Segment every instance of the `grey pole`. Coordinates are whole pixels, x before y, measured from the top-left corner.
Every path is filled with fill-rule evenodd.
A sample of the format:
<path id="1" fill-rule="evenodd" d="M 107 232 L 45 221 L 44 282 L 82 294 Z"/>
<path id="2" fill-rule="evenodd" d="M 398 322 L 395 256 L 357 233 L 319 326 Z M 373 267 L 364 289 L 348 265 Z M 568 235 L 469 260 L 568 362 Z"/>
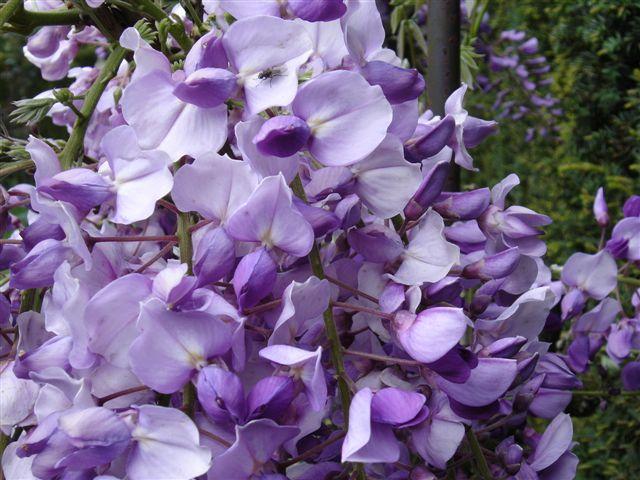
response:
<path id="1" fill-rule="evenodd" d="M 427 78 L 426 78 L 429 107 L 436 115 L 443 115 L 445 102 L 448 96 L 460 86 L 460 35 L 461 25 L 460 0 L 428 0 L 427 31 L 428 52 L 427 59 Z M 449 176 L 444 188 L 449 191 L 459 190 L 460 184 L 460 168 L 452 164 Z"/>

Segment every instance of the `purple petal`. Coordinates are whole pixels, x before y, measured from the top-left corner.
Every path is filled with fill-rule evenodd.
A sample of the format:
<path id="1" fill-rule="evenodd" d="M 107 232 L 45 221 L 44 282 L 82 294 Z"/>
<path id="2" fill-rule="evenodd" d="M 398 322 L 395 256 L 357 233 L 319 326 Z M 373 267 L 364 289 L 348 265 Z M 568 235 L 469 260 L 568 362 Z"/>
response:
<path id="1" fill-rule="evenodd" d="M 617 283 L 617 266 L 615 261 L 609 253 L 604 250 L 596 254 L 590 255 L 583 253 L 576 253 L 571 256 L 566 263 L 562 271 L 562 281 L 567 285 L 577 287 L 593 298 L 600 300 L 607 296 L 615 287 Z"/>
<path id="2" fill-rule="evenodd" d="M 486 188 L 483 188 L 465 192 L 447 192 L 442 195 L 433 208 L 444 217 L 459 220 L 469 220 L 478 218 L 483 214 L 489 205 L 490 199 L 490 191 Z"/>
<path id="3" fill-rule="evenodd" d="M 295 390 L 293 381 L 291 377 L 283 376 L 274 376 L 260 379 L 249 392 L 247 401 L 249 418 L 268 418 L 277 419 L 282 416 L 286 409 L 291 403 L 295 396 Z"/>
<path id="4" fill-rule="evenodd" d="M 342 446 L 342 462 L 348 461 L 369 463 L 376 462 L 396 462 L 400 456 L 400 449 L 397 441 L 394 436 L 390 426 L 371 423 L 371 407 L 373 395 L 369 388 L 363 388 L 352 399 L 349 412 L 349 428 Z"/>
<path id="5" fill-rule="evenodd" d="M 254 473 L 259 472 L 266 463 L 271 461 L 277 450 L 286 442 L 297 435 L 301 429 L 294 426 L 281 426 L 269 419 L 260 419 L 249 422 L 243 426 L 236 426 L 236 440 L 230 448 L 214 459 L 212 467 L 208 475 L 209 480 L 226 480 L 230 479 L 247 480 L 254 476 Z"/>
<path id="6" fill-rule="evenodd" d="M 606 202 L 604 195 L 604 191 L 602 187 L 599 187 L 594 200 L 593 209 L 594 216 L 600 227 L 606 227 L 609 222 L 609 217 L 608 210 Z"/>
<path id="7" fill-rule="evenodd" d="M 493 358 L 481 358 L 476 368 L 472 370 L 471 375 L 466 383 L 460 384 L 453 383 L 443 379 L 438 379 L 438 384 L 450 397 L 464 405 L 472 407 L 480 407 L 488 405 L 500 398 L 507 390 L 515 378 L 517 373 L 517 362 L 511 359 Z"/>
<path id="8" fill-rule="evenodd" d="M 460 309 L 445 307 L 435 307 L 423 311 L 416 315 L 405 312 L 398 312 L 395 316 L 393 322 L 393 328 L 402 347 L 411 357 L 421 362 L 428 363 L 434 362 L 442 357 L 457 344 L 466 331 L 468 319 Z"/>
<path id="9" fill-rule="evenodd" d="M 417 220 L 426 210 L 437 199 L 441 192 L 449 173 L 449 168 L 450 162 L 444 161 L 440 161 L 433 166 L 425 176 L 420 186 L 408 203 L 404 209 L 404 214 L 407 220 Z"/>
<path id="10" fill-rule="evenodd" d="M 172 393 L 178 390 L 200 369 L 211 359 L 224 353 L 231 347 L 231 333 L 228 326 L 210 314 L 198 311 L 182 312 L 172 312 L 158 299 L 150 299 L 141 308 L 139 323 L 142 333 L 133 343 L 129 351 L 131 369 L 143 383 L 162 393 Z"/>
<path id="11" fill-rule="evenodd" d="M 338 19 L 346 12 L 347 8 L 342 0 L 290 0 L 287 5 L 297 17 L 310 22 L 326 22 Z"/>
<path id="12" fill-rule="evenodd" d="M 246 416 L 246 408 L 244 396 L 244 389 L 238 376 L 215 365 L 209 365 L 200 372 L 197 382 L 197 393 L 200 404 L 207 414 L 216 422 L 223 422 L 230 419 L 235 423 L 239 423 L 243 422 Z"/>
<path id="13" fill-rule="evenodd" d="M 226 156 L 221 156 L 214 153 L 209 153 L 196 159 L 193 164 L 183 166 L 175 173 L 172 197 L 177 207 L 183 212 L 196 211 L 206 218 L 216 220 L 224 224 L 232 213 L 246 201 L 258 184 L 258 180 L 247 163 L 242 161 L 232 160 Z"/>
<path id="14" fill-rule="evenodd" d="M 355 163 L 371 153 L 384 139 L 393 115 L 392 110 L 379 86 L 370 86 L 359 74 L 343 70 L 325 73 L 306 83 L 300 88 L 292 105 L 293 113 L 304 120 L 311 127 L 312 137 L 309 144 L 309 151 L 321 163 L 328 166 L 341 166 Z M 335 151 L 340 151 L 340 155 L 335 155 Z"/>
<path id="15" fill-rule="evenodd" d="M 192 73 L 182 82 L 175 86 L 173 92 L 175 96 L 184 102 L 194 105 L 201 108 L 211 108 L 219 106 L 231 96 L 236 87 L 236 76 L 227 70 L 219 68 L 202 68 Z"/>
<path id="16" fill-rule="evenodd" d="M 387 99 L 392 104 L 399 104 L 418 98 L 424 90 L 425 86 L 424 77 L 415 69 L 407 69 L 395 66 L 385 62 L 379 61 L 371 61 L 361 68 L 360 74 L 372 85 L 379 85 Z"/>
<path id="17" fill-rule="evenodd" d="M 194 252 L 194 257 L 193 270 L 198 279 L 198 285 L 201 286 L 215 282 L 225 277 L 232 272 L 235 264 L 235 246 L 233 241 L 227 234 L 223 228 L 217 227 L 207 230 L 206 232 L 198 242 Z"/>
<path id="18" fill-rule="evenodd" d="M 415 418 L 424 406 L 426 399 L 424 395 L 410 391 L 402 390 L 398 388 L 384 388 L 374 394 L 371 404 L 371 421 L 388 424 L 396 427 L 408 422 Z"/>
<path id="19" fill-rule="evenodd" d="M 281 158 L 291 156 L 303 148 L 310 136 L 311 132 L 307 124 L 300 118 L 290 115 L 281 115 L 268 119 L 262 126 L 253 140 L 258 150 L 264 155 L 273 155 Z"/>
<path id="20" fill-rule="evenodd" d="M 207 448 L 199 446 L 199 434 L 196 426 L 187 415 L 176 409 L 150 405 L 137 406 L 138 422 L 132 433 L 133 438 L 136 442 L 129 455 L 126 468 L 127 476 L 131 478 L 170 478 L 176 480 L 188 480 L 204 474 L 209 470 L 211 463 L 211 453 Z"/>
<path id="21" fill-rule="evenodd" d="M 227 232 L 238 241 L 259 242 L 268 248 L 276 247 L 285 252 L 298 257 L 306 256 L 311 249 L 314 241 L 313 229 L 296 208 L 292 205 L 292 194 L 282 175 L 265 178 L 243 206 L 238 209 L 229 220 L 227 224 Z"/>
<path id="22" fill-rule="evenodd" d="M 543 470 L 551 465 L 561 457 L 569 448 L 571 444 L 573 435 L 573 428 L 571 418 L 566 414 L 560 414 L 550 423 L 540 439 L 533 455 L 533 460 L 530 464 L 533 469 L 537 471 Z"/>
<path id="23" fill-rule="evenodd" d="M 265 248 L 261 248 L 242 258 L 237 267 L 232 281 L 240 309 L 248 308 L 256 305 L 272 291 L 274 283 L 276 279 L 276 265 L 269 253 Z"/>

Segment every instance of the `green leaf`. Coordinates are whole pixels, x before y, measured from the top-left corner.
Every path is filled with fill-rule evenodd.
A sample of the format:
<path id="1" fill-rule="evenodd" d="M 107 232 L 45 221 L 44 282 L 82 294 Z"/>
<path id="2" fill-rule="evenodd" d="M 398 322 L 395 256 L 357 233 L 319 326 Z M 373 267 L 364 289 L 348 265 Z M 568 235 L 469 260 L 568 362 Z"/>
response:
<path id="1" fill-rule="evenodd" d="M 416 44 L 425 56 L 427 56 L 427 44 L 423 33 L 418 25 L 412 19 L 407 21 L 408 28 Z"/>
<path id="2" fill-rule="evenodd" d="M 51 108 L 57 101 L 55 98 L 41 98 L 37 99 L 25 99 L 13 102 L 13 103 L 17 108 L 9 114 L 11 121 L 16 124 L 31 124 L 36 123 L 44 119 Z"/>
<path id="3" fill-rule="evenodd" d="M 390 25 L 392 34 L 396 33 L 401 23 L 406 17 L 406 10 L 404 5 L 400 5 L 393 10 L 390 17 Z"/>

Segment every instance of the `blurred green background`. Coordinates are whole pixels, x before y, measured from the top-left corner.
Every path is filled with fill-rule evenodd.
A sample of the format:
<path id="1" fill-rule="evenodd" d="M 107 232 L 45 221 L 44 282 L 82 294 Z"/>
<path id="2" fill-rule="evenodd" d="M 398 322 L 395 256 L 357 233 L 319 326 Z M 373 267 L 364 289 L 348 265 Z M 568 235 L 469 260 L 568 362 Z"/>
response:
<path id="1" fill-rule="evenodd" d="M 471 152 L 481 172 L 462 176 L 465 186 L 493 185 L 513 171 L 519 175 L 522 183 L 510 196 L 511 201 L 552 216 L 554 223 L 546 229 L 549 249 L 547 258 L 550 263 L 561 263 L 574 251 L 596 251 L 599 232 L 591 212 L 593 197 L 598 186 L 604 186 L 612 215 L 618 217 L 622 203 L 631 193 L 640 193 L 640 0 L 494 0 L 489 2 L 488 19 L 491 30 L 483 33 L 485 42 L 495 41 L 502 30 L 519 29 L 539 39 L 540 53 L 548 57 L 553 81 L 549 88 L 564 113 L 555 119 L 556 138 L 535 137 L 531 142 L 524 141 L 527 129 L 540 127 L 546 118 L 534 115 L 518 120 L 501 119 L 499 133 Z M 577 399 L 569 408 L 576 422 L 576 453 L 580 456 L 579 478 L 617 480 L 640 478 L 640 409 L 633 397 L 611 399 L 607 405 L 596 399 Z M 25 128 L 16 129 L 8 125 L 7 115 L 12 101 L 32 96 L 52 86 L 40 79 L 39 71 L 22 58 L 23 37 L 5 34 L 0 37 L 0 111 L 3 133 L 23 138 L 30 132 Z M 477 89 L 467 95 L 467 104 L 471 114 L 488 119 L 494 118 L 495 92 L 483 93 Z M 606 385 L 610 380 L 604 370 L 594 369 L 586 384 Z M 43 135 L 53 133 L 52 126 L 46 122 L 38 127 Z M 490 74 L 479 59 L 480 73 Z M 15 183 L 18 179 L 3 179 L 5 185 Z"/>

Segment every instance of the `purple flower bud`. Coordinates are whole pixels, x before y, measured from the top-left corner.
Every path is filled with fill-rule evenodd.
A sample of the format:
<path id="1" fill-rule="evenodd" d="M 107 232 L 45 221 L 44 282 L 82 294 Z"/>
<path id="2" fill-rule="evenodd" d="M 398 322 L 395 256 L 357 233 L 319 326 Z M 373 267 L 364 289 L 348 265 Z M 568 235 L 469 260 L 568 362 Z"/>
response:
<path id="1" fill-rule="evenodd" d="M 483 188 L 464 192 L 443 192 L 439 200 L 434 204 L 433 208 L 444 217 L 459 220 L 470 220 L 475 219 L 481 216 L 489 206 L 491 195 L 491 191 L 487 188 Z"/>
<path id="2" fill-rule="evenodd" d="M 216 32 L 212 31 L 201 37 L 193 46 L 187 55 L 184 65 L 184 70 L 188 75 L 200 69 L 211 68 L 226 68 L 228 65 L 228 60 L 222 44 L 221 38 L 217 37 Z"/>
<path id="3" fill-rule="evenodd" d="M 424 178 L 420 186 L 408 203 L 404 209 L 404 214 L 407 220 L 417 220 L 435 200 L 439 196 L 441 192 L 449 172 L 449 161 L 441 161 L 435 164 Z"/>
<path id="4" fill-rule="evenodd" d="M 265 155 L 273 155 L 279 157 L 288 157 L 294 154 L 303 148 L 306 144 L 311 134 L 311 130 L 305 121 L 293 115 L 282 115 L 271 118 L 264 123 L 253 140 L 253 142 L 261 153 Z"/>
<path id="5" fill-rule="evenodd" d="M 376 263 L 383 263 L 392 261 L 399 257 L 403 250 L 402 242 L 399 236 L 392 230 L 380 225 L 368 225 L 363 228 L 350 230 L 348 234 L 348 240 L 353 249 L 365 258 L 365 260 Z"/>
<path id="6" fill-rule="evenodd" d="M 270 418 L 275 420 L 281 416 L 292 401 L 295 395 L 295 386 L 291 377 L 285 376 L 271 376 L 259 380 L 249 393 L 248 398 L 248 414 L 250 419 L 259 418 Z"/>
<path id="7" fill-rule="evenodd" d="M 429 368 L 448 381 L 454 383 L 463 384 L 469 379 L 472 370 L 478 366 L 478 358 L 476 354 L 457 345 L 440 359 L 427 365 Z"/>
<path id="8" fill-rule="evenodd" d="M 497 340 L 481 350 L 480 354 L 484 356 L 489 356 L 499 358 L 509 358 L 515 355 L 520 349 L 523 346 L 528 342 L 527 338 L 520 336 L 516 336 L 514 337 L 508 337 Z"/>
<path id="9" fill-rule="evenodd" d="M 409 161 L 418 162 L 426 158 L 432 157 L 443 149 L 451 139 L 455 129 L 455 121 L 452 115 L 447 115 L 435 125 L 418 125 L 416 132 L 417 135 L 410 139 L 405 145 L 405 153 L 406 157 Z"/>
<path id="10" fill-rule="evenodd" d="M 565 319 L 571 318 L 582 312 L 585 305 L 586 299 L 584 295 L 581 290 L 577 289 L 571 289 L 563 298 L 561 304 L 562 316 L 562 320 L 567 320 Z"/>
<path id="11" fill-rule="evenodd" d="M 74 257 L 71 248 L 67 245 L 59 241 L 52 239 L 47 239 L 37 244 L 23 259 L 11 265 L 11 272 L 10 287 L 19 289 L 38 288 L 52 285 L 54 280 L 54 272 L 65 260 L 69 260 Z"/>
<path id="12" fill-rule="evenodd" d="M 640 217 L 640 195 L 633 195 L 627 199 L 624 204 L 623 209 L 623 213 L 625 217 Z"/>
<path id="13" fill-rule="evenodd" d="M 235 263 L 235 247 L 234 242 L 222 228 L 213 228 L 206 232 L 197 244 L 194 254 L 193 270 L 198 279 L 198 285 L 205 285 L 217 281 L 226 276 L 232 271 Z"/>
<path id="14" fill-rule="evenodd" d="M 466 266 L 463 271 L 463 276 L 467 278 L 477 278 L 485 280 L 504 278 L 514 271 L 518 263 L 520 256 L 518 247 L 514 247 L 484 258 Z"/>
<path id="15" fill-rule="evenodd" d="M 27 251 L 29 251 L 34 248 L 37 244 L 46 239 L 61 240 L 65 240 L 65 234 L 61 227 L 58 225 L 47 222 L 44 218 L 38 218 L 37 220 L 26 227 L 20 232 L 20 235 L 23 239 L 23 244 Z"/>
<path id="16" fill-rule="evenodd" d="M 519 50 L 526 54 L 530 55 L 535 54 L 538 50 L 538 39 L 534 37 L 533 37 L 528 40 L 519 46 Z"/>
<path id="17" fill-rule="evenodd" d="M 211 108 L 219 106 L 229 98 L 236 87 L 236 78 L 234 74 L 225 69 L 213 68 L 203 68 L 189 75 L 186 79 L 175 86 L 173 93 L 176 97 L 183 101 L 201 108 Z"/>
<path id="18" fill-rule="evenodd" d="M 216 365 L 209 365 L 200 372 L 197 382 L 197 395 L 200 403 L 207 414 L 216 422 L 222 422 L 230 420 L 236 423 L 242 423 L 246 416 L 246 408 L 244 396 L 244 389 L 240 380 L 235 374 L 224 370 Z"/>
<path id="19" fill-rule="evenodd" d="M 474 117 L 468 117 L 464 124 L 463 139 L 464 143 L 467 148 L 473 148 L 479 145 L 488 137 L 496 133 L 498 128 L 498 123 L 494 121 L 489 121 Z"/>
<path id="20" fill-rule="evenodd" d="M 518 42 L 524 40 L 525 36 L 526 35 L 524 31 L 512 30 L 508 30 L 501 32 L 500 37 L 501 40 L 506 40 L 514 42 Z"/>
<path id="21" fill-rule="evenodd" d="M 609 215 L 607 206 L 606 201 L 604 195 L 604 191 L 602 187 L 599 187 L 596 194 L 593 206 L 593 212 L 597 222 L 602 228 L 606 227 L 609 223 Z"/>
<path id="22" fill-rule="evenodd" d="M 232 281 L 239 305 L 241 309 L 255 306 L 261 300 L 267 296 L 271 291 L 276 279 L 276 265 L 269 253 L 265 248 L 261 248 L 242 258 L 237 267 Z"/>
<path id="23" fill-rule="evenodd" d="M 88 169 L 82 168 L 77 168 L 62 172 L 49 179 L 44 180 L 37 190 L 47 195 L 56 200 L 64 201 L 73 204 L 79 211 L 84 212 L 89 211 L 90 209 L 107 201 L 114 196 L 114 192 L 111 187 L 105 180 L 103 176 Z"/>
<path id="24" fill-rule="evenodd" d="M 294 14 L 298 17 L 309 22 L 327 22 L 338 19 L 344 15 L 347 9 L 346 5 L 344 4 L 343 0 L 289 0 L 288 5 Z"/>
<path id="25" fill-rule="evenodd" d="M 399 104 L 418 98 L 424 90 L 425 86 L 424 77 L 415 69 L 406 69 L 381 61 L 373 61 L 368 63 L 361 69 L 361 73 L 368 82 L 372 85 L 379 85 L 388 101 L 392 104 Z"/>

